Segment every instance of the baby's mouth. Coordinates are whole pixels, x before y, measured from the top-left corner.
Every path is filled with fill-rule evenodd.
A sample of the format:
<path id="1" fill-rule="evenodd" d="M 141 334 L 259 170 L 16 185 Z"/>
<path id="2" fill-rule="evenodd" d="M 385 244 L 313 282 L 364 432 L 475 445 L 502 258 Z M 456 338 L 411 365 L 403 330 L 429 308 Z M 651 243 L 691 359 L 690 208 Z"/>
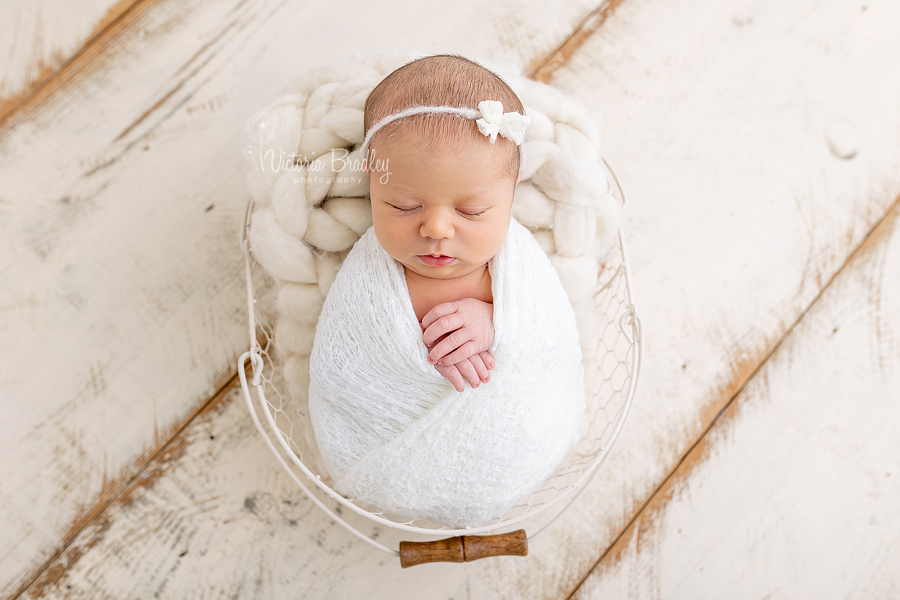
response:
<path id="1" fill-rule="evenodd" d="M 441 266 L 439 267 L 447 266 L 455 262 L 457 260 L 452 257 L 444 255 L 437 255 L 428 254 L 424 255 L 418 255 L 421 261 L 430 266 Z"/>

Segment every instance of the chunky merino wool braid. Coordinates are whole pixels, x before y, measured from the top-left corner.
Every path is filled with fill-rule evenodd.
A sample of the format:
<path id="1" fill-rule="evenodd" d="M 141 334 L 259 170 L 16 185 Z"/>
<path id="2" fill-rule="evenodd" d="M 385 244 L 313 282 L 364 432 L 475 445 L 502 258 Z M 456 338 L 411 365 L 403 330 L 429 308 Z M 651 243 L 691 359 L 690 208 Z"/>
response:
<path id="1" fill-rule="evenodd" d="M 427 349 L 407 290 L 404 267 L 385 252 L 371 227 L 349 253 L 328 295 L 318 322 L 310 365 L 309 408 L 318 446 L 336 491 L 404 517 L 426 519 L 450 527 L 481 526 L 527 498 L 554 472 L 578 438 L 578 429 L 585 412 L 585 378 L 575 314 L 553 266 L 530 232 L 513 219 L 503 247 L 489 262 L 494 302 L 494 341 L 490 350 L 497 363 L 490 382 L 459 392 L 426 361 Z"/>
<path id="2" fill-rule="evenodd" d="M 277 319 L 275 345 L 281 358 L 291 400 L 308 427 L 302 434 L 313 448 L 311 460 L 329 483 L 308 416 L 309 365 L 319 317 L 330 288 L 351 248 L 372 225 L 367 176 L 363 169 L 360 148 L 364 138 L 363 107 L 368 94 L 387 74 L 420 55 L 403 53 L 365 55 L 358 53 L 305 74 L 286 87 L 284 94 L 249 116 L 244 131 L 241 148 L 246 159 L 245 181 L 255 203 L 248 234 L 253 257 L 275 281 Z M 596 365 L 598 316 L 590 298 L 598 282 L 600 262 L 615 243 L 622 217 L 600 161 L 601 144 L 598 115 L 553 88 L 501 68 L 492 68 L 517 92 L 531 121 L 522 146 L 527 155 L 512 206 L 514 219 L 529 230 L 552 264 L 576 316 L 584 365 Z"/>

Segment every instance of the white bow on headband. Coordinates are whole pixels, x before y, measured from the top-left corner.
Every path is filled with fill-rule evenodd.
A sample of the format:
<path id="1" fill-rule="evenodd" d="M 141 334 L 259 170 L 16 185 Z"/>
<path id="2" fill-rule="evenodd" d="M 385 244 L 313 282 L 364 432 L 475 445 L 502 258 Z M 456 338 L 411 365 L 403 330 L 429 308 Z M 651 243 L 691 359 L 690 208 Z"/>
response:
<path id="1" fill-rule="evenodd" d="M 479 103 L 478 108 L 482 116 L 476 122 L 480 132 L 490 138 L 490 142 L 494 143 L 498 133 L 512 141 L 517 145 L 521 144 L 526 129 L 530 123 L 530 118 L 517 112 L 510 112 L 504 113 L 502 103 L 498 101 L 488 100 Z"/>

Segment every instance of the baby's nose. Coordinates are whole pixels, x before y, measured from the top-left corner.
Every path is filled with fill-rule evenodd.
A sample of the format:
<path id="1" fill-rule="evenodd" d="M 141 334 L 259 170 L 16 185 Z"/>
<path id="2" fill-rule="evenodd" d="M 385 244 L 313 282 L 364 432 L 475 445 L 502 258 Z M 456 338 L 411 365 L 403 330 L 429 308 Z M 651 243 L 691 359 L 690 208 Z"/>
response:
<path id="1" fill-rule="evenodd" d="M 452 237 L 454 232 L 452 222 L 448 219 L 444 217 L 435 217 L 431 218 L 427 218 L 423 224 L 421 230 L 423 236 L 435 239 L 444 239 Z"/>

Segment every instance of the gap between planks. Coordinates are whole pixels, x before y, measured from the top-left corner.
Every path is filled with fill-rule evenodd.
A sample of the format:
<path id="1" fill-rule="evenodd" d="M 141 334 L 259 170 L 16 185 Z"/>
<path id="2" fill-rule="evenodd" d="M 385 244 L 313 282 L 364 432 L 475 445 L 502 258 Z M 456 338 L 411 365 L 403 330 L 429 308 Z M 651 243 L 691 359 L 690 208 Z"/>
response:
<path id="1" fill-rule="evenodd" d="M 869 251 L 881 241 L 887 228 L 886 219 L 893 212 L 900 209 L 900 196 L 898 196 L 866 234 L 862 240 L 847 256 L 842 264 L 832 275 L 818 293 L 745 379 L 685 452 L 664 479 L 658 484 L 598 558 L 585 573 L 563 600 L 570 600 L 590 576 L 613 551 L 628 539 L 626 535 L 651 506 L 655 512 L 660 512 L 673 497 L 659 496 L 672 488 L 680 480 L 689 478 L 692 472 L 704 462 L 702 454 L 695 455 L 695 450 L 704 443 L 709 432 L 722 420 L 738 396 L 778 349 L 836 279 L 855 258 Z M 680 472 L 683 465 L 686 471 Z"/>
<path id="2" fill-rule="evenodd" d="M 0 100 L 0 128 L 4 127 L 12 115 L 22 110 L 39 95 L 41 91 L 54 81 L 76 61 L 93 47 L 134 10 L 137 5 L 150 0 L 121 0 L 107 10 L 92 33 L 78 51 L 65 60 L 55 69 L 41 65 L 39 69 L 39 74 L 34 80 L 34 84 L 28 89 L 19 94 Z"/>
<path id="3" fill-rule="evenodd" d="M 80 533 L 97 521 L 137 480 L 175 444 L 181 434 L 201 415 L 215 408 L 237 381 L 237 371 L 218 387 L 215 393 L 196 408 L 179 424 L 173 427 L 169 436 L 152 454 L 138 459 L 132 476 L 113 486 L 86 515 L 74 523 L 59 547 L 23 583 L 8 600 L 15 600 L 21 597 L 71 545 Z M 0 106 L 0 130 L 4 127 L 13 115 L 22 111 L 31 104 L 38 101 L 42 93 L 71 70 L 80 71 L 80 61 L 88 51 L 112 36 L 140 4 L 144 8 L 154 0 L 137 0 L 113 17 L 104 19 L 93 37 L 89 38 L 82 48 L 18 99 L 5 106 Z M 560 45 L 545 56 L 533 61 L 526 73 L 528 77 L 549 84 L 557 70 L 566 65 L 582 44 L 596 32 L 607 18 L 624 0 L 606 0 L 587 15 Z M 585 579 L 595 567 L 596 563 L 585 574 Z M 111 8 L 109 14 L 116 14 Z"/>
<path id="4" fill-rule="evenodd" d="M 609 16 L 625 0 L 606 0 L 588 15 L 559 46 L 544 58 L 533 61 L 530 70 L 526 73 L 528 77 L 547 84 L 552 80 L 555 72 L 567 64 L 581 46 L 596 33 Z"/>
<path id="5" fill-rule="evenodd" d="M 75 522 L 60 545 L 22 584 L 8 599 L 15 600 L 31 588 L 56 560 L 60 558 L 82 532 L 102 517 L 109 507 L 122 498 L 123 494 L 145 475 L 152 465 L 158 461 L 174 448 L 183 432 L 200 416 L 213 410 L 219 406 L 222 400 L 238 380 L 237 372 L 227 376 L 224 383 L 219 385 L 216 392 L 192 411 L 182 423 L 172 428 L 172 432 L 165 441 L 149 454 L 135 461 L 136 467 L 132 475 L 124 479 L 116 486 L 114 481 L 106 495 L 101 492 L 101 499 L 89 512 Z M 248 377 L 253 375 L 248 372 Z M 61 572 L 60 577 L 65 573 Z"/>

